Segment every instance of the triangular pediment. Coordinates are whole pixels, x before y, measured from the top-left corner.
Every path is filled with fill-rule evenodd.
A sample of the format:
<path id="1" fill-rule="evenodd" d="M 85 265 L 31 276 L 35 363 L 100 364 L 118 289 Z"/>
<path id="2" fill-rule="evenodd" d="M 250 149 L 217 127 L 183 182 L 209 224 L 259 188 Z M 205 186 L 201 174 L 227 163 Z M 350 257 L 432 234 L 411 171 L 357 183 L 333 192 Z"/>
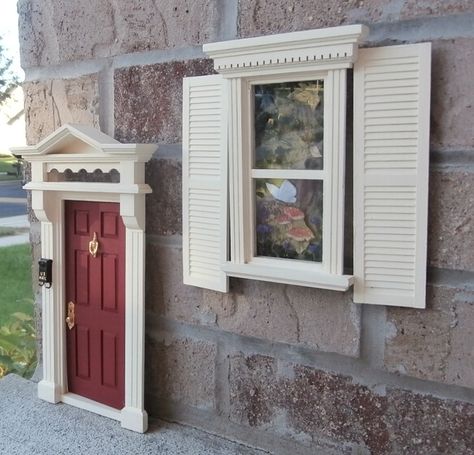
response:
<path id="1" fill-rule="evenodd" d="M 48 136 L 36 145 L 18 150 L 22 155 L 36 155 L 36 156 L 53 154 L 56 155 L 78 154 L 85 155 L 96 155 L 106 153 L 114 149 L 123 145 L 111 137 L 92 127 L 87 125 L 78 125 L 66 124 Z"/>

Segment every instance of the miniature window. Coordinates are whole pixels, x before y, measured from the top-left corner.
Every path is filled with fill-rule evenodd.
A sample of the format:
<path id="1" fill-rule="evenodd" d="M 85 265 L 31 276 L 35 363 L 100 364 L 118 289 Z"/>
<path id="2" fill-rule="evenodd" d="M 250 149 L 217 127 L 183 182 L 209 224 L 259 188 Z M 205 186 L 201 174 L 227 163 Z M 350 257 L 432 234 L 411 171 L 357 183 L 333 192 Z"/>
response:
<path id="1" fill-rule="evenodd" d="M 302 82 L 289 82 L 270 84 L 258 84 L 253 86 L 254 110 L 253 120 L 254 140 L 254 152 L 252 174 L 252 182 L 255 189 L 255 220 L 256 256 L 281 258 L 322 262 L 323 236 L 322 228 L 323 210 L 323 171 L 324 131 L 324 80 Z"/>
<path id="2" fill-rule="evenodd" d="M 230 238 L 230 258 L 224 265 L 224 270 L 232 275 L 341 290 L 349 288 L 351 277 L 343 275 L 343 209 L 345 153 L 346 69 L 302 72 L 296 74 L 241 78 L 244 97 L 237 115 L 242 126 L 239 132 L 232 129 L 236 123 L 230 123 L 230 135 L 240 135 L 240 141 L 229 145 L 229 175 L 236 176 L 229 181 L 231 194 L 242 194 L 242 199 L 229 199 L 231 223 Z"/>
<path id="3" fill-rule="evenodd" d="M 215 75 L 185 78 L 183 90 L 183 282 L 187 284 L 227 292 L 229 276 L 344 291 L 354 284 L 354 302 L 423 307 L 426 276 L 426 225 L 429 136 L 430 43 L 363 49 L 357 47 L 369 30 L 360 24 L 347 26 L 206 44 L 202 50 L 214 60 Z M 354 276 L 344 275 L 343 261 L 347 72 L 354 67 L 354 265 Z"/>

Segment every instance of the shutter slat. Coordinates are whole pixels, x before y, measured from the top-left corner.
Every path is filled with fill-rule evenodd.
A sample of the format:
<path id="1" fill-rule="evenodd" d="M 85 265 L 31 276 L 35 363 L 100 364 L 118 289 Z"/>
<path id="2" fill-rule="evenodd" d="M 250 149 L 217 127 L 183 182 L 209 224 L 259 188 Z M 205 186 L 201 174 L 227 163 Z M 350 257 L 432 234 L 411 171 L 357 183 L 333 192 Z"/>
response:
<path id="1" fill-rule="evenodd" d="M 428 42 L 420 44 L 366 49 L 361 49 L 354 69 L 354 301 L 359 303 L 403 306 L 425 308 L 427 223 L 430 83 L 431 46 Z"/>
<path id="2" fill-rule="evenodd" d="M 185 78 L 183 84 L 183 283 L 223 292 L 228 292 L 228 278 L 220 266 L 227 258 L 227 162 L 226 155 L 227 129 L 225 103 L 227 82 L 219 75 Z"/>

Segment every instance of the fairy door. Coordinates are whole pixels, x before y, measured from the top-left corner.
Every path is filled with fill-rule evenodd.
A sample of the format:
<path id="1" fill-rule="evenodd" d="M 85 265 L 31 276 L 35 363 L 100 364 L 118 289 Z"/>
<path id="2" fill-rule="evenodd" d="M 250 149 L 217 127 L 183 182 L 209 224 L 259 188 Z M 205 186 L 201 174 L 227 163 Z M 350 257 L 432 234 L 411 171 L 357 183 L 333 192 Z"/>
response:
<path id="1" fill-rule="evenodd" d="M 69 392 L 85 397 L 117 409 L 124 407 L 125 323 L 125 229 L 119 213 L 119 204 L 114 203 L 66 201 L 65 212 L 66 290 L 67 336 L 67 372 Z"/>

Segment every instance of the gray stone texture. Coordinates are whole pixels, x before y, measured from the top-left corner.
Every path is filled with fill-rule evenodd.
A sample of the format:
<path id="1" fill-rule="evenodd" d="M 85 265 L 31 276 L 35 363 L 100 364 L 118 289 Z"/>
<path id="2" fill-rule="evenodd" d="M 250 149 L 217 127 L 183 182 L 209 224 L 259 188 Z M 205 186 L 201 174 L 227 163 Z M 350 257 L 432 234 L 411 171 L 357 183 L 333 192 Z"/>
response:
<path id="1" fill-rule="evenodd" d="M 114 79 L 115 103 L 114 115 L 115 119 L 115 137 L 119 140 L 125 142 L 160 142 L 170 144 L 181 142 L 182 116 L 182 78 L 214 73 L 212 60 L 202 59 L 193 60 L 141 66 L 130 67 L 116 71 Z"/>
<path id="2" fill-rule="evenodd" d="M 187 338 L 177 338 L 164 334 L 157 334 L 152 336 L 147 336 L 146 345 L 147 355 L 146 370 L 146 386 L 147 394 L 151 394 L 159 399 L 171 400 L 175 402 L 180 402 L 203 409 L 212 409 L 215 404 L 214 392 L 215 386 L 215 368 L 216 346 L 209 342 Z"/>
<path id="3" fill-rule="evenodd" d="M 474 39 L 456 39 L 452 40 L 434 42 L 432 48 L 432 73 L 431 136 L 431 147 L 435 150 L 472 150 L 474 146 L 474 130 L 472 126 L 472 118 L 474 114 L 474 79 L 472 75 L 474 71 Z M 474 10 L 474 2 L 470 2 L 472 6 Z"/>
<path id="4" fill-rule="evenodd" d="M 331 374 L 301 365 L 281 365 L 275 358 L 258 355 L 247 356 L 237 353 L 231 357 L 230 377 L 230 388 L 231 420 L 240 424 L 259 428 L 263 431 L 271 431 L 283 420 L 286 424 L 290 433 L 309 436 L 316 443 L 322 440 L 347 445 L 357 443 L 362 453 L 381 454 L 454 454 L 458 455 L 474 453 L 474 437 L 471 430 L 474 423 L 474 406 L 460 402 L 446 401 L 401 390 L 388 389 L 384 395 L 378 395 L 367 387 L 354 384 L 350 378 Z"/>
<path id="5" fill-rule="evenodd" d="M 23 67 L 48 66 L 70 61 L 114 56 L 139 51 L 171 49 L 199 45 L 203 43 L 216 40 L 221 19 L 218 14 L 217 0 L 168 0 L 164 1 L 144 0 L 137 2 L 122 0 L 103 0 L 99 2 L 80 0 L 71 3 L 66 0 L 20 0 L 18 5 Z"/>
<path id="6" fill-rule="evenodd" d="M 342 25 L 356 23 L 392 22 L 426 16 L 438 16 L 448 14 L 457 14 L 474 11 L 474 4 L 468 0 L 450 0 L 446 1 L 440 0 L 431 1 L 403 0 L 340 0 L 320 1 L 316 2 L 312 0 L 293 1 L 273 0 L 258 1 L 250 0 L 239 0 L 239 37 L 247 37 Z"/>
<path id="7" fill-rule="evenodd" d="M 25 115 L 27 139 L 28 144 L 34 145 L 65 123 L 75 123 L 91 125 L 99 129 L 99 103 L 98 76 L 94 74 L 72 79 L 57 79 L 45 81 L 29 82 L 23 83 L 25 99 Z"/>
<path id="8" fill-rule="evenodd" d="M 396 308 L 387 309 L 386 345 L 385 352 L 385 364 L 388 370 L 394 372 L 430 380 L 474 388 L 474 353 L 472 347 L 472 342 L 474 331 L 474 288 L 453 288 L 438 286 L 429 286 L 427 294 L 427 309 L 423 310 Z"/>
<path id="9" fill-rule="evenodd" d="M 153 192 L 146 197 L 146 229 L 148 234 L 165 235 L 181 234 L 182 230 L 182 179 L 181 175 L 182 171 L 181 162 L 173 159 L 152 159 L 146 165 L 146 173 L 145 180 L 151 187 Z"/>
<path id="10" fill-rule="evenodd" d="M 53 405 L 37 398 L 37 385 L 15 375 L 9 375 L 0 381 L 0 407 L 2 414 L 0 421 L 0 438 L 2 442 L 1 453 L 11 455 L 43 455 L 47 454 L 90 455 L 135 455 L 263 455 L 267 453 L 188 427 L 151 419 L 149 431 L 144 435 L 122 429 L 118 422 L 72 406 L 60 404 Z"/>
<path id="11" fill-rule="evenodd" d="M 428 241 L 428 264 L 433 267 L 460 270 L 474 271 L 474 213 L 474 173 L 472 168 L 457 167 L 449 169 L 438 169 L 431 172 L 429 187 L 430 191 L 429 202 Z"/>
<path id="12" fill-rule="evenodd" d="M 224 294 L 182 284 L 182 249 L 149 243 L 147 250 L 147 310 L 166 318 L 195 325 L 202 325 L 216 328 L 247 337 L 254 337 L 274 342 L 280 342 L 308 347 L 319 351 L 332 352 L 355 357 L 359 356 L 360 330 L 360 307 L 352 303 L 350 292 L 343 294 L 336 292 L 248 280 L 232 279 L 230 294 Z"/>

